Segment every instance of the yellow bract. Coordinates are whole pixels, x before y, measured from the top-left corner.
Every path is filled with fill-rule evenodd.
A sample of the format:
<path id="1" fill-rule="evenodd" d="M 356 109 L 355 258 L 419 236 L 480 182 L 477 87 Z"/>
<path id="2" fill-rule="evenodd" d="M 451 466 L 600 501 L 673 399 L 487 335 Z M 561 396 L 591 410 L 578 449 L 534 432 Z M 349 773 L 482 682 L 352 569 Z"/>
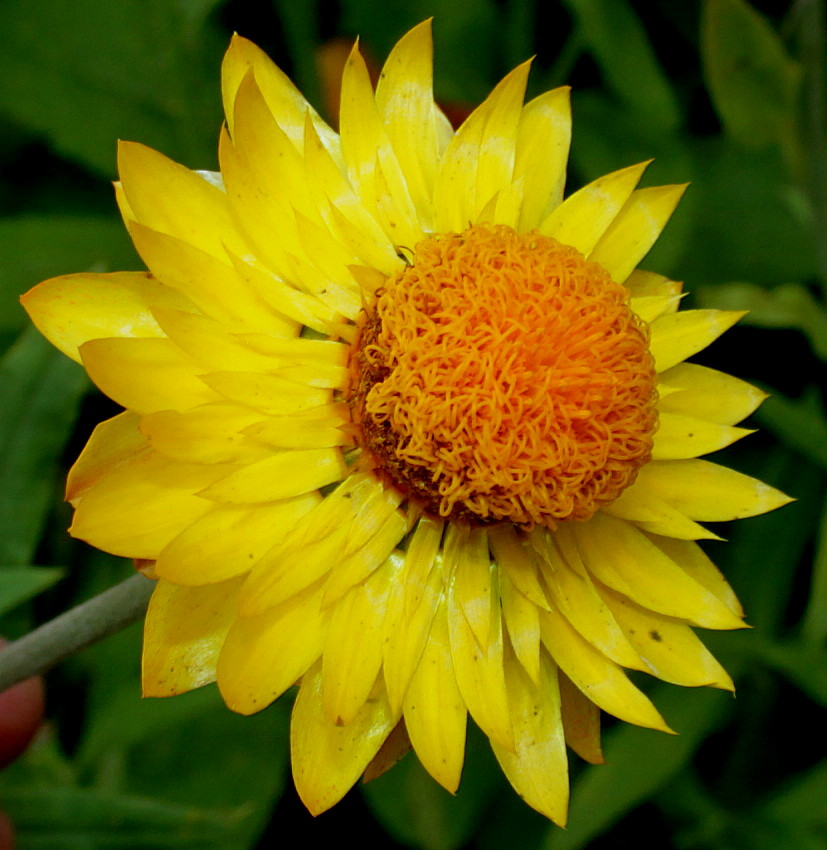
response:
<path id="1" fill-rule="evenodd" d="M 43 282 L 22 299 L 35 324 L 58 348 L 85 366 L 91 377 L 125 412 L 98 426 L 70 474 L 66 493 L 76 510 L 70 533 L 116 555 L 153 560 L 158 584 L 145 622 L 144 693 L 163 697 L 216 681 L 229 707 L 244 714 L 258 711 L 298 682 L 291 735 L 294 776 L 300 795 L 314 814 L 336 803 L 357 780 L 393 731 L 396 744 L 407 736 L 426 770 L 452 793 L 459 786 L 468 713 L 488 737 L 507 778 L 528 803 L 562 825 L 568 794 L 565 743 L 590 762 L 601 762 L 598 707 L 633 723 L 669 731 L 653 704 L 628 680 L 623 668 L 647 671 L 668 682 L 732 689 L 732 682 L 690 628 L 738 628 L 744 616 L 732 590 L 695 541 L 718 537 L 698 523 L 752 516 L 789 502 L 783 494 L 747 476 L 698 458 L 750 433 L 734 426 L 757 407 L 764 394 L 730 376 L 684 362 L 735 323 L 741 314 L 707 310 L 677 312 L 681 285 L 637 268 L 670 216 L 684 186 L 638 187 L 646 164 L 634 165 L 596 180 L 562 200 L 571 124 L 567 89 L 555 89 L 523 105 L 528 63 L 511 72 L 455 133 L 432 98 L 430 24 L 412 29 L 394 48 L 374 94 L 358 48 L 352 52 L 344 74 L 339 134 L 324 122 L 281 71 L 249 41 L 235 37 L 224 61 L 222 87 L 227 123 L 219 144 L 220 175 L 196 173 L 137 143 L 121 145 L 116 193 L 121 213 L 150 273 L 77 274 Z M 418 241 L 448 232 L 462 233 L 477 224 L 506 225 L 522 235 L 535 230 L 571 246 L 628 291 L 628 307 L 648 333 L 655 366 L 659 423 L 651 458 L 625 490 L 588 519 L 534 527 L 431 517 L 410 493 L 395 486 L 365 446 L 347 403 L 361 318 L 387 277 L 404 270 Z M 474 424 L 463 419 L 450 425 L 467 436 Z M 439 476 L 439 452 L 424 475 Z"/>

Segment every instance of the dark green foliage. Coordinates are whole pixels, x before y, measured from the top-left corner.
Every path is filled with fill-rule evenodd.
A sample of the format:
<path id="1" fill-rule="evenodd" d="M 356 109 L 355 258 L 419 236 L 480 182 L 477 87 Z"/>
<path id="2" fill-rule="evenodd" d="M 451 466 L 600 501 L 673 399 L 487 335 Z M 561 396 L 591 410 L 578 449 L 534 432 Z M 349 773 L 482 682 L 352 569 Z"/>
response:
<path id="1" fill-rule="evenodd" d="M 324 38 L 361 34 L 363 46 L 378 62 L 407 27 L 435 14 L 437 96 L 444 102 L 474 104 L 511 66 L 536 53 L 529 94 L 563 83 L 573 83 L 574 135 L 569 192 L 601 173 L 655 156 L 647 183 L 692 181 L 689 194 L 645 266 L 683 279 L 696 305 L 752 310 L 742 324 L 704 356 L 704 361 L 761 384 L 774 394 L 753 420 L 762 432 L 727 454 L 727 463 L 785 489 L 800 501 L 780 512 L 719 530 L 730 542 L 708 548 L 744 601 L 752 631 L 703 636 L 737 680 L 738 696 L 655 684 L 648 689 L 679 737 L 606 722 L 606 766 L 584 766 L 574 756 L 570 828 L 562 832 L 519 803 L 480 737 L 472 731 L 463 782 L 455 799 L 438 788 L 411 757 L 346 802 L 337 813 L 304 819 L 289 791 L 287 740 L 289 699 L 250 719 L 226 710 L 213 686 L 172 700 L 140 701 L 140 629 L 135 626 L 66 662 L 48 681 L 50 725 L 25 757 L 0 776 L 0 805 L 16 820 L 19 850 L 106 850 L 110 848 L 235 848 L 308 846 L 344 838 L 384 847 L 562 850 L 652 845 L 693 850 L 827 849 L 827 761 L 821 741 L 827 705 L 827 521 L 823 506 L 827 465 L 824 377 L 827 366 L 827 203 L 824 2 L 569 0 L 466 0 L 449 4 L 414 0 L 0 0 L 0 257 L 0 632 L 13 637 L 126 576 L 131 566 L 68 541 L 62 491 L 66 470 L 103 410 L 80 368 L 50 348 L 28 325 L 16 298 L 36 282 L 55 274 L 139 268 L 105 183 L 114 178 L 118 137 L 145 142 L 193 168 L 214 168 L 221 117 L 218 69 L 232 30 L 263 44 L 317 103 L 322 92 L 312 53 Z"/>

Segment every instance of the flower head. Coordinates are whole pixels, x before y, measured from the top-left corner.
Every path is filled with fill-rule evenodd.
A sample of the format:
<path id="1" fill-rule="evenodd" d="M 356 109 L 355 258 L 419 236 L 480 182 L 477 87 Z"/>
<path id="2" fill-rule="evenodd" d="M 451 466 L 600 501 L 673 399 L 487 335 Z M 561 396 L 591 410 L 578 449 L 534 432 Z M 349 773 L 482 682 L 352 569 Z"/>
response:
<path id="1" fill-rule="evenodd" d="M 664 720 L 622 669 L 643 670 L 671 683 L 732 688 L 731 680 L 690 629 L 742 626 L 742 612 L 729 586 L 695 541 L 716 536 L 699 524 L 766 512 L 787 502 L 786 496 L 751 478 L 698 458 L 750 433 L 734 426 L 760 404 L 763 393 L 730 376 L 685 361 L 736 322 L 740 314 L 709 310 L 677 312 L 681 285 L 637 267 L 663 228 L 685 187 L 636 188 L 646 163 L 607 175 L 562 200 L 571 124 L 567 89 L 555 89 L 523 105 L 528 64 L 515 68 L 455 133 L 432 99 L 430 26 L 425 22 L 394 47 L 374 93 L 359 50 L 352 51 L 343 78 L 339 134 L 325 124 L 283 74 L 251 42 L 235 37 L 222 67 L 227 126 L 220 139 L 221 175 L 193 172 L 138 144 L 121 145 L 117 196 L 127 227 L 150 273 L 83 274 L 47 280 L 23 298 L 35 324 L 125 410 L 97 428 L 68 478 L 74 535 L 112 553 L 152 562 L 157 584 L 145 624 L 144 694 L 170 696 L 216 680 L 229 707 L 242 713 L 258 712 L 299 681 L 291 734 L 295 782 L 309 809 L 322 812 L 345 794 L 389 739 L 408 738 L 427 771 L 451 792 L 459 785 L 468 712 L 487 736 L 510 782 L 529 804 L 561 824 L 568 804 L 566 743 L 587 760 L 600 761 L 598 708 L 639 725 L 667 730 Z"/>

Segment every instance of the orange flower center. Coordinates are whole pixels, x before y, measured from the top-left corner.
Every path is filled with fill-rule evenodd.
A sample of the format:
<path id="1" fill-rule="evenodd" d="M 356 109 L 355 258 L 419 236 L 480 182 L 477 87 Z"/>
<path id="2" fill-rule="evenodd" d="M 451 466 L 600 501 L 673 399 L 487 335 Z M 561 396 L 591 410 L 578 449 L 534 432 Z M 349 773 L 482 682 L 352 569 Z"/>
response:
<path id="1" fill-rule="evenodd" d="M 423 240 L 415 248 L 412 264 L 389 278 L 366 313 L 352 366 L 354 374 L 351 402 L 362 446 L 394 484 L 429 512 L 460 521 L 483 522 L 509 521 L 524 527 L 587 519 L 632 484 L 640 467 L 649 461 L 657 422 L 654 364 L 648 349 L 648 329 L 629 308 L 629 291 L 574 249 L 536 232 L 521 234 L 506 226 L 476 225 L 459 234 L 441 234 Z"/>

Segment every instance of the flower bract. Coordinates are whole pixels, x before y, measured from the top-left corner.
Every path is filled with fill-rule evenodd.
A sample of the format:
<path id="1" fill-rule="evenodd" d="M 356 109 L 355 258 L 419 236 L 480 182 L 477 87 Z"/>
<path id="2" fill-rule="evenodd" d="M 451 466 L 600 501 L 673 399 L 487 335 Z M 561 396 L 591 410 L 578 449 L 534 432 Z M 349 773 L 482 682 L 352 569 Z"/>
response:
<path id="1" fill-rule="evenodd" d="M 75 509 L 71 534 L 111 553 L 154 563 L 147 571 L 157 582 L 145 625 L 143 684 L 147 696 L 170 696 L 215 681 L 230 709 L 256 713 L 299 682 L 290 735 L 295 780 L 301 798 L 314 814 L 334 805 L 371 765 L 410 744 L 431 777 L 453 793 L 460 783 L 468 714 L 484 733 L 509 781 L 530 806 L 564 824 L 568 792 L 566 744 L 588 761 L 600 762 L 599 710 L 638 725 L 667 731 L 666 722 L 624 669 L 687 686 L 734 687 L 691 628 L 732 629 L 743 625 L 740 603 L 697 541 L 717 536 L 700 524 L 761 514 L 789 501 L 770 486 L 701 458 L 750 433 L 736 425 L 762 402 L 762 392 L 719 371 L 685 362 L 739 320 L 740 313 L 679 309 L 681 284 L 638 267 L 673 212 L 684 186 L 638 187 L 646 162 L 607 175 L 563 198 L 571 125 L 568 89 L 559 87 L 524 104 L 528 62 L 509 73 L 455 132 L 433 100 L 429 23 L 405 35 L 391 52 L 375 91 L 356 47 L 344 68 L 338 133 L 324 122 L 281 71 L 249 41 L 235 37 L 224 60 L 222 86 L 227 121 L 219 142 L 220 174 L 192 171 L 137 143 L 120 145 L 117 197 L 127 228 L 149 272 L 71 275 L 43 282 L 23 298 L 33 321 L 125 411 L 98 426 L 69 475 L 67 495 Z"/>

